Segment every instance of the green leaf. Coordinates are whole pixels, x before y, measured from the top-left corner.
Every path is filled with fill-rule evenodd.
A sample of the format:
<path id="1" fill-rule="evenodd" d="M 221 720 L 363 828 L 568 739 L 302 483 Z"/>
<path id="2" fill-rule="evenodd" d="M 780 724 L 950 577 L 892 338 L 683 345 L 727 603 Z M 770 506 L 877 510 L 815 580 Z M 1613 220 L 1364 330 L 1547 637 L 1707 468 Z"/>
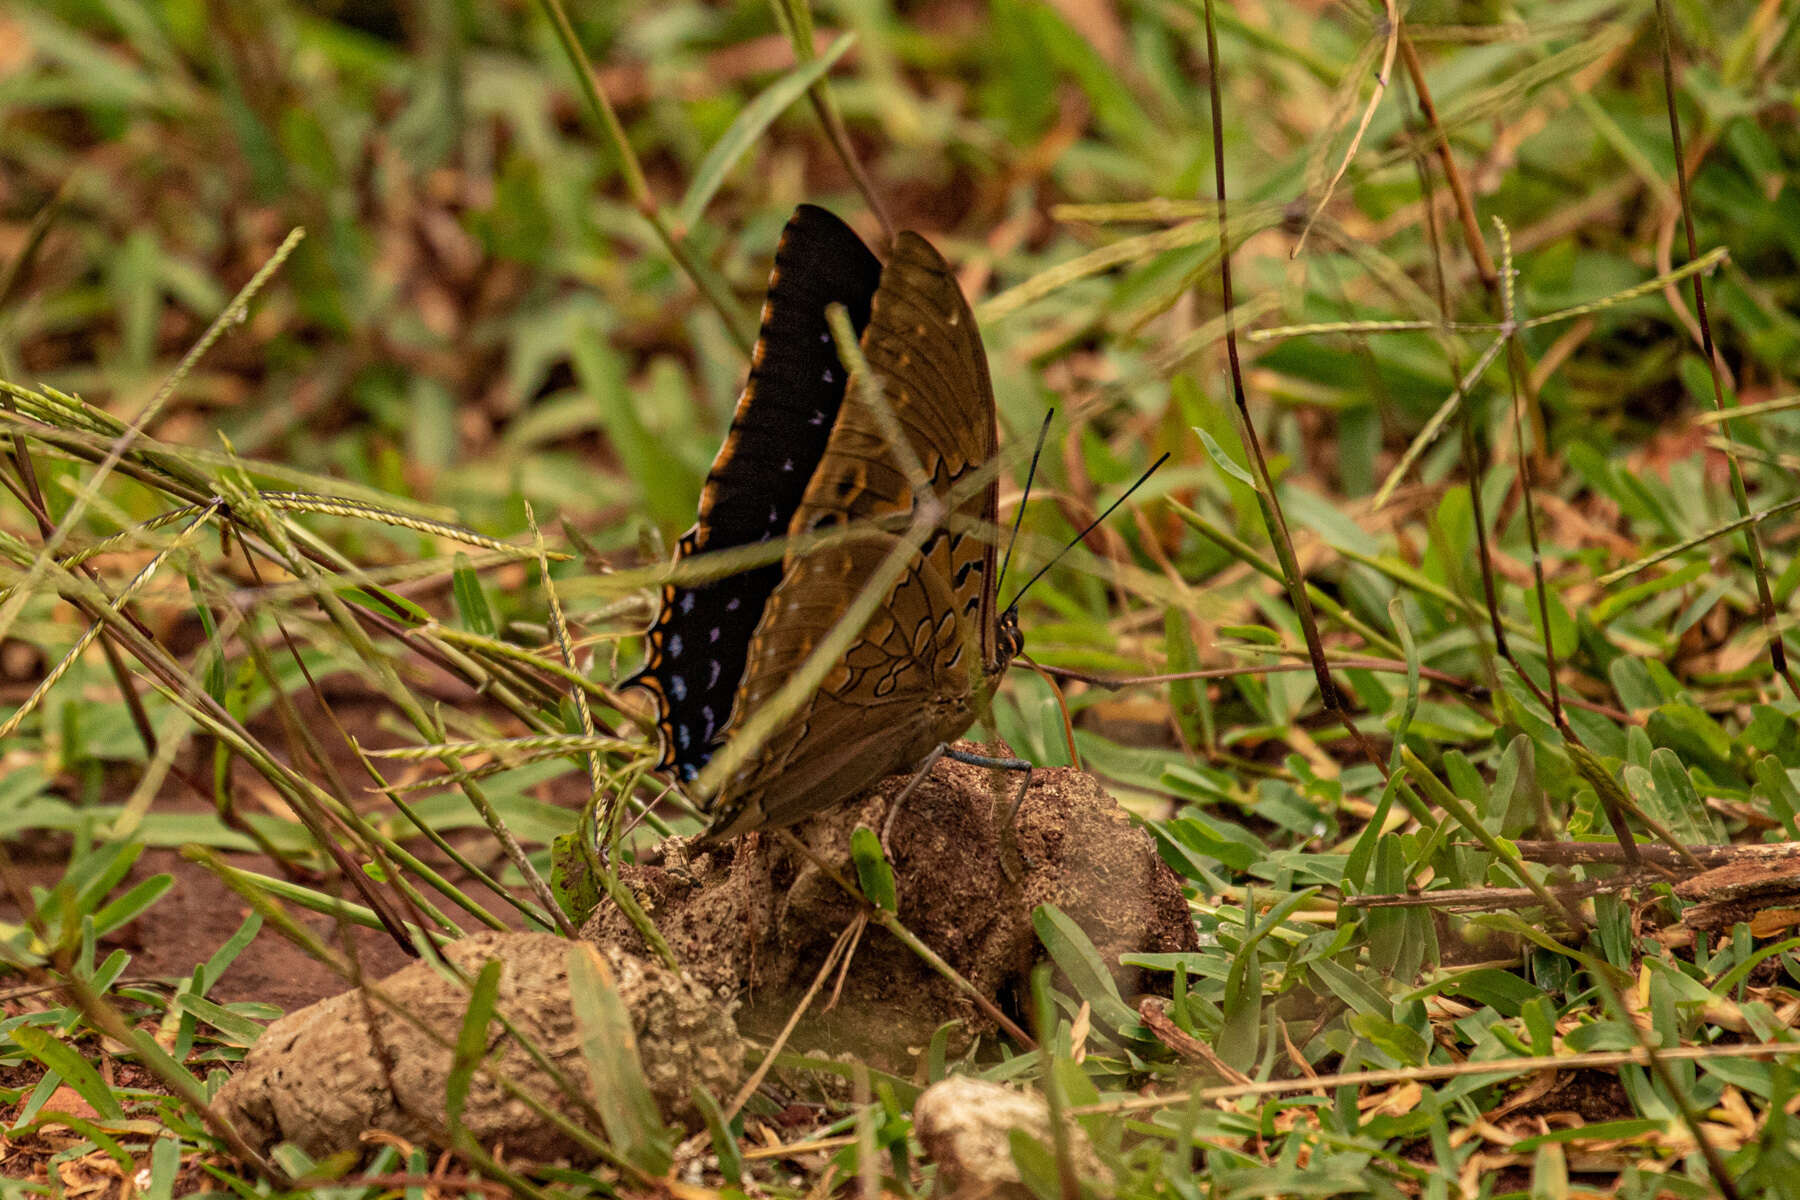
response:
<path id="1" fill-rule="evenodd" d="M 191 1014 L 224 1035 L 222 1040 L 231 1045 L 247 1048 L 255 1043 L 264 1031 L 264 1026 L 194 992 L 181 992 L 174 997 L 174 1004 L 180 1010 Z"/>
<path id="2" fill-rule="evenodd" d="M 445 1087 L 445 1105 L 447 1121 L 458 1140 L 467 1136 L 463 1129 L 462 1116 L 474 1075 L 489 1050 L 488 1029 L 493 1019 L 499 983 L 505 965 L 499 958 L 491 958 L 484 963 L 471 989 L 470 997 L 457 1037 Z"/>
<path id="3" fill-rule="evenodd" d="M 1789 837 L 1800 839 L 1800 789 L 1780 762 L 1770 755 L 1755 763 L 1756 786 L 1752 796 L 1765 803 L 1774 817 L 1782 823 Z"/>
<path id="4" fill-rule="evenodd" d="M 1387 836 L 1385 829 L 1387 819 L 1403 777 L 1396 771 L 1385 783 L 1374 812 L 1355 842 L 1345 866 L 1344 885 L 1361 894 L 1368 890 L 1368 874 L 1378 841 Z"/>
<path id="5" fill-rule="evenodd" d="M 744 1166 L 740 1146 L 718 1102 L 703 1086 L 695 1085 L 690 1093 L 694 1106 L 701 1114 L 706 1123 L 720 1170 L 727 1184 L 736 1187 L 741 1185 Z"/>
<path id="6" fill-rule="evenodd" d="M 47 1069 L 56 1073 L 102 1118 L 110 1120 L 124 1119 L 124 1111 L 118 1100 L 92 1065 L 72 1048 L 41 1028 L 25 1025 L 14 1029 L 11 1035 L 16 1044 L 38 1061 Z"/>
<path id="7" fill-rule="evenodd" d="M 1394 738 L 1389 768 L 1391 774 L 1400 771 L 1400 753 L 1419 705 L 1421 669 L 1420 658 L 1406 616 L 1406 602 L 1404 597 L 1397 595 L 1389 600 L 1388 609 L 1391 623 L 1400 641 L 1406 664 L 1406 699 L 1401 713 L 1391 720 Z"/>
<path id="8" fill-rule="evenodd" d="M 1135 1036 L 1141 1027 L 1137 1015 L 1122 999 L 1111 974 L 1083 929 L 1072 919 L 1052 905 L 1044 904 L 1033 909 L 1032 922 L 1040 940 L 1057 966 L 1070 981 L 1079 997 L 1089 1003 L 1096 1018 L 1124 1036 Z"/>
<path id="9" fill-rule="evenodd" d="M 1637 809 L 1623 786 L 1612 774 L 1601 760 L 1579 742 L 1570 742 L 1566 748 L 1570 758 L 1582 780 L 1594 789 L 1616 833 L 1621 833 L 1626 829 L 1626 816 Z"/>
<path id="10" fill-rule="evenodd" d="M 261 915 L 252 909 L 236 932 L 211 955 L 201 970 L 199 984 L 195 990 L 197 994 L 204 994 L 209 991 L 238 956 L 254 939 L 262 926 Z"/>
<path id="11" fill-rule="evenodd" d="M 583 1053 L 594 1088 L 595 1104 L 607 1136 L 622 1157 L 655 1178 L 665 1175 L 673 1162 L 673 1141 L 663 1124 L 644 1075 L 635 1040 L 630 1013 L 618 991 L 609 966 L 594 947 L 578 943 L 570 949 L 570 993 Z"/>
<path id="12" fill-rule="evenodd" d="M 479 578 L 466 554 L 459 552 L 454 555 L 452 577 L 454 602 L 463 625 L 468 631 L 483 637 L 495 637 L 498 628 L 481 586 Z"/>
<path id="13" fill-rule="evenodd" d="M 847 1083 L 854 1083 L 859 1071 L 864 1073 L 873 1085 L 890 1087 L 902 1105 L 909 1108 L 915 1104 L 924 1087 L 905 1078 L 887 1073 L 858 1062 L 847 1062 L 820 1054 L 806 1055 L 786 1051 L 776 1056 L 776 1067 L 833 1076 Z M 1037 1058 L 1034 1054 L 1020 1056 L 1009 1062 L 1020 1064 L 1020 1069 L 1031 1067 Z"/>
<path id="14" fill-rule="evenodd" d="M 577 925 L 582 924 L 600 903 L 601 890 L 582 842 L 588 836 L 583 829 L 557 834 L 552 840 L 550 886 L 559 907 Z"/>
<path id="15" fill-rule="evenodd" d="M 856 42 L 855 34 L 844 34 L 823 54 L 791 69 L 743 107 L 724 134 L 695 169 L 692 181 L 676 212 L 677 221 L 684 227 L 692 227 L 700 222 L 708 205 L 735 164 L 777 118 L 827 72 Z"/>
<path id="16" fill-rule="evenodd" d="M 1222 1004 L 1223 1020 L 1215 1040 L 1215 1049 L 1223 1061 L 1242 1072 L 1250 1069 L 1259 1057 L 1262 1027 L 1262 991 L 1260 939 L 1248 938 L 1231 960 Z"/>
<path id="17" fill-rule="evenodd" d="M 101 937 L 136 919 L 170 889 L 174 882 L 173 875 L 160 874 L 141 881 L 124 895 L 110 902 L 93 915 L 94 936 Z"/>
<path id="18" fill-rule="evenodd" d="M 1205 679 L 1177 679 L 1168 684 L 1170 708 L 1184 742 L 1189 747 L 1211 747 L 1214 743 L 1213 712 Z M 1200 670 L 1200 660 L 1187 616 L 1176 607 L 1170 607 L 1165 614 L 1165 655 L 1167 671 L 1175 675 Z"/>
<path id="19" fill-rule="evenodd" d="M 884 855 L 879 839 L 873 830 L 860 825 L 852 832 L 851 851 L 860 886 L 865 897 L 881 911 L 897 912 L 897 895 L 892 870 Z"/>
<path id="20" fill-rule="evenodd" d="M 1547 594 L 1547 602 L 1540 611 L 1538 588 L 1534 585 L 1526 589 L 1525 601 L 1533 629 L 1541 635 L 1543 628 L 1540 616 L 1547 614 L 1551 643 L 1559 659 L 1567 659 L 1575 650 L 1579 633 L 1576 621 L 1559 594 L 1553 589 Z"/>
<path id="21" fill-rule="evenodd" d="M 148 1182 L 141 1193 L 144 1200 L 172 1200 L 174 1183 L 180 1166 L 181 1144 L 177 1137 L 163 1136 L 156 1139 L 152 1146 Z"/>
<path id="22" fill-rule="evenodd" d="M 1307 963 L 1308 968 L 1315 972 L 1330 991 L 1356 1012 L 1386 1018 L 1391 1008 L 1387 999 L 1375 985 L 1360 974 L 1326 958 L 1316 958 Z"/>
<path id="23" fill-rule="evenodd" d="M 1023 1183 L 1038 1200 L 1060 1200 L 1061 1194 L 1060 1177 L 1054 1152 L 1024 1129 L 1015 1128 L 1008 1131 L 1008 1144 L 1011 1157 Z"/>
<path id="24" fill-rule="evenodd" d="M 1447 982 L 1440 990 L 1443 994 L 1461 997 L 1490 1007 L 1505 1017 L 1519 1017 L 1527 1004 L 1544 996 L 1542 990 L 1511 972 L 1489 968 L 1482 968 L 1458 975 Z"/>
<path id="25" fill-rule="evenodd" d="M 595 407 L 607 438 L 618 455 L 625 474 L 641 491 L 642 498 L 662 528 L 674 531 L 693 519 L 694 491 L 689 471 L 675 449 L 649 430 L 643 418 L 647 409 L 629 377 L 625 359 L 607 343 L 610 330 L 592 315 L 577 315 L 568 321 L 567 348 L 579 386 Z"/>
<path id="26" fill-rule="evenodd" d="M 1661 706 L 1647 716 L 1646 728 L 1654 744 L 1672 749 L 1689 765 L 1699 766 L 1715 779 L 1725 781 L 1732 779 L 1736 772 L 1731 768 L 1732 738 L 1708 713 L 1690 703 L 1678 701 Z"/>
<path id="27" fill-rule="evenodd" d="M 68 911 L 78 915 L 92 912 L 103 896 L 123 879 L 144 849 L 143 844 L 135 841 L 116 843 L 82 857 L 64 878 L 74 893 Z M 50 909 L 47 905 L 44 916 L 47 923 L 50 919 Z"/>
<path id="28" fill-rule="evenodd" d="M 1390 1055 L 1403 1065 L 1414 1066 L 1424 1065 L 1431 1044 L 1415 1030 L 1378 1013 L 1362 1012 L 1351 1015 L 1347 1022 L 1352 1031 Z"/>
<path id="29" fill-rule="evenodd" d="M 389 590 L 351 586 L 338 588 L 338 596 L 346 602 L 364 608 L 384 617 L 400 616 L 418 625 L 427 625 L 435 619 L 430 612 L 417 604 Z"/>
<path id="30" fill-rule="evenodd" d="M 1227 454 L 1207 431 L 1194 426 L 1194 432 L 1200 439 L 1215 464 L 1236 480 L 1253 490 L 1257 489 L 1256 482 L 1247 470 L 1241 466 Z"/>
<path id="31" fill-rule="evenodd" d="M 1714 844 L 1724 841 L 1725 837 L 1705 805 L 1679 757 L 1671 750 L 1659 747 L 1652 753 L 1650 775 L 1653 786 L 1649 791 L 1660 810 L 1657 815 L 1683 843 L 1691 844 Z"/>

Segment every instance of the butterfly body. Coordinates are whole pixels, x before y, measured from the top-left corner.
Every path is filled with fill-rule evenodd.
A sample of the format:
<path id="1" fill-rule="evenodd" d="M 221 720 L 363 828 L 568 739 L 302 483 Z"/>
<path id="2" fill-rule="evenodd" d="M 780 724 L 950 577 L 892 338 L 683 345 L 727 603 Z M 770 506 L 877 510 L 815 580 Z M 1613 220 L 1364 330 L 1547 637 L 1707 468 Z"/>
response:
<path id="1" fill-rule="evenodd" d="M 1014 614 L 997 612 L 994 547 L 996 418 L 986 361 L 971 312 L 947 264 L 923 238 L 903 232 L 867 295 L 855 294 L 866 273 L 845 272 L 836 299 L 850 311 L 863 354 L 893 423 L 887 424 L 855 379 L 838 389 L 832 425 L 781 532 L 795 540 L 775 572 L 736 585 L 729 576 L 689 604 L 694 588 L 666 588 L 646 667 L 630 682 L 650 689 L 658 699 L 665 761 L 690 777 L 745 718 L 768 703 L 844 616 L 861 591 L 908 535 L 889 531 L 925 511 L 932 521 L 924 541 L 823 683 L 725 780 L 711 800 L 707 840 L 790 823 L 855 796 L 886 775 L 908 770 L 970 728 L 1021 643 Z M 791 311 L 777 294 L 813 241 L 842 245 L 847 229 L 821 210 L 802 207 L 784 237 L 746 397 L 702 497 L 700 522 L 681 541 L 678 558 L 720 544 L 707 528 L 726 497 L 766 521 L 762 494 L 714 486 L 741 455 L 739 425 L 755 429 L 758 406 L 771 396 L 771 361 L 796 349 L 770 339 L 771 323 L 823 328 L 823 312 Z M 707 668 L 708 714 L 696 713 L 683 656 L 692 609 L 720 612 L 732 600 L 759 608 L 734 681 Z M 718 722 L 718 696 L 727 682 L 733 687 L 729 718 Z M 837 528 L 846 536 L 810 547 L 799 538 Z M 808 289 L 800 304 L 818 303 L 820 289 Z M 897 428 L 905 445 L 893 445 L 886 431 Z"/>

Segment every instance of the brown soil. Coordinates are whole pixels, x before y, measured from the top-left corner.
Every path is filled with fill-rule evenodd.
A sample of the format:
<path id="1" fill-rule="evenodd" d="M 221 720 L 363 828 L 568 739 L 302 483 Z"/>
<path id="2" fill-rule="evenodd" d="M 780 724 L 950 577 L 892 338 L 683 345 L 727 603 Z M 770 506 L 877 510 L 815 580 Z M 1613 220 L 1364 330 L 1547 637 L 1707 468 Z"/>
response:
<path id="1" fill-rule="evenodd" d="M 880 829 L 904 777 L 896 777 L 863 800 L 795 826 L 796 841 L 764 832 L 685 860 L 683 843 L 667 844 L 664 865 L 625 868 L 626 879 L 686 969 L 686 979 L 654 966 L 636 931 L 616 908 L 603 905 L 581 932 L 611 963 L 645 1070 L 665 1119 L 699 1126 L 688 1100 L 695 1082 L 728 1095 L 744 1058 L 738 1027 L 766 1040 L 788 1021 L 839 938 L 866 910 L 833 876 L 855 877 L 848 847 L 858 824 Z M 938 764 L 899 813 L 890 844 L 902 923 L 983 996 L 1013 1010 L 1042 951 L 1030 919 L 1035 907 L 1052 903 L 1080 925 L 1126 992 L 1138 981 L 1120 955 L 1195 948 L 1195 934 L 1180 888 L 1145 835 L 1089 775 L 1068 769 L 1037 772 L 1014 823 L 1010 811 L 1017 778 L 947 761 Z M 443 1098 L 452 1042 L 468 1005 L 467 985 L 422 962 L 381 982 L 384 1001 L 347 992 L 292 1014 L 271 1028 L 219 1099 L 257 1145 L 290 1138 L 316 1155 L 358 1147 L 363 1131 L 382 1127 L 414 1141 L 444 1144 Z M 996 1028 L 994 1017 L 885 930 L 870 926 L 822 1002 L 812 1005 L 790 1043 L 908 1073 L 937 1028 L 955 1022 L 959 1046 Z M 503 961 L 500 1010 L 573 1079 L 587 1081 L 571 1009 L 568 942 L 545 934 L 482 934 L 445 950 L 467 978 L 492 956 Z M 580 1156 L 566 1137 L 479 1075 L 465 1115 L 476 1138 L 534 1158 Z M 487 1061 L 569 1117 L 584 1119 L 583 1102 L 547 1085 L 509 1033 L 492 1034 Z"/>
<path id="2" fill-rule="evenodd" d="M 451 1140 L 445 1108 L 454 1045 L 471 1001 L 467 985 L 491 958 L 503 963 L 494 1005 L 505 1026 L 490 1023 L 481 1067 L 472 1076 L 461 1118 L 469 1135 L 482 1145 L 504 1145 L 507 1154 L 537 1161 L 583 1157 L 577 1143 L 511 1088 L 516 1088 L 578 1126 L 598 1129 L 603 1123 L 593 1104 L 598 1072 L 583 1059 L 583 1035 L 597 1038 L 601 1056 L 618 1065 L 634 1049 L 646 1085 L 663 1118 L 697 1128 L 702 1122 L 691 1101 L 695 1088 L 728 1095 L 738 1081 L 744 1050 L 729 1019 L 704 989 L 646 961 L 609 949 L 602 956 L 552 934 L 487 932 L 463 939 L 444 949 L 451 971 L 421 961 L 381 981 L 378 995 L 345 992 L 281 1019 L 270 1027 L 217 1098 L 220 1108 L 258 1150 L 288 1139 L 314 1156 L 364 1148 L 364 1134 L 380 1129 L 415 1143 L 448 1144 Z M 571 957 L 583 952 L 622 1003 L 631 1029 L 596 1032 L 578 1023 L 572 1003 Z M 566 1090 L 545 1073 L 535 1055 L 540 1053 L 568 1083 Z"/>
<path id="3" fill-rule="evenodd" d="M 1127 995 L 1136 986 L 1136 972 L 1119 966 L 1121 954 L 1196 949 L 1194 929 L 1178 884 L 1148 838 L 1089 775 L 1070 769 L 1038 771 L 1016 817 L 1016 851 L 1002 839 L 1018 776 L 942 760 L 907 801 L 889 839 L 902 923 L 981 993 L 1017 1019 L 1031 968 L 1043 954 L 1030 919 L 1038 904 L 1054 904 L 1083 928 Z M 625 877 L 687 969 L 720 995 L 741 998 L 738 1023 L 746 1033 L 767 1038 L 780 1029 L 817 976 L 837 938 L 862 908 L 831 876 L 855 879 L 849 840 L 859 824 L 879 831 L 905 777 L 894 777 L 861 801 L 812 818 L 792 830 L 811 858 L 778 834 L 755 833 L 685 861 L 625 869 Z M 960 1022 L 959 1041 L 994 1031 L 996 1022 L 960 990 L 883 929 L 865 931 L 849 969 L 805 1019 L 794 1044 L 830 1053 L 844 1052 L 903 1073 L 941 1024 Z M 588 939 L 643 953 L 640 937 L 616 909 L 604 906 L 582 929 Z M 1014 879 L 1004 864 L 1022 854 L 1024 870 Z"/>

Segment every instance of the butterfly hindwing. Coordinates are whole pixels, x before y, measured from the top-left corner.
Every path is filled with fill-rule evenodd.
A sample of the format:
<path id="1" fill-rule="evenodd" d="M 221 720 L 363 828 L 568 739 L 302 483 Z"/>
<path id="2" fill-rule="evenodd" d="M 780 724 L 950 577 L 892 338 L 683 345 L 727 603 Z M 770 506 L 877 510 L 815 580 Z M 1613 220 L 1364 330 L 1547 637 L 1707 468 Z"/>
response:
<path id="1" fill-rule="evenodd" d="M 970 706 L 977 650 L 969 641 L 970 626 L 956 615 L 954 599 L 941 573 L 916 556 L 851 646 L 818 687 L 774 732 L 714 802 L 709 838 L 725 837 L 746 829 L 784 825 L 862 791 L 872 781 L 914 765 L 940 742 L 963 732 L 974 718 Z M 803 666 L 816 646 L 836 627 L 864 584 L 902 541 L 891 534 L 874 532 L 795 558 L 771 599 L 739 701 L 746 711 L 757 711 Z"/>

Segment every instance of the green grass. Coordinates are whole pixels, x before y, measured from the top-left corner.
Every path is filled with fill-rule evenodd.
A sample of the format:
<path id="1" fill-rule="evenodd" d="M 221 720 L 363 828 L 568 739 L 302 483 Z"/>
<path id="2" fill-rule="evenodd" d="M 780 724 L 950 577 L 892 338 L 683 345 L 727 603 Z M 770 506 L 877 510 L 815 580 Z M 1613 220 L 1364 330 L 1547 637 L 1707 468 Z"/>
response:
<path id="1" fill-rule="evenodd" d="M 1188 889 L 1202 950 L 1144 962 L 1172 995 L 1169 1018 L 1254 1085 L 1195 1074 L 1046 916 L 1046 942 L 1082 994 L 1035 997 L 1040 1050 L 956 1067 L 1038 1085 L 1088 1133 L 1124 1195 L 1672 1195 L 1793 1195 L 1800 1170 L 1794 1058 L 1732 1047 L 1791 1041 L 1800 986 L 1791 886 L 1717 931 L 1684 927 L 1683 862 L 1616 892 L 1617 863 L 1557 863 L 1543 842 L 1613 844 L 1619 820 L 1647 847 L 1800 841 L 1800 707 L 1769 646 L 1793 634 L 1800 542 L 1800 9 L 1785 3 L 1672 4 L 1675 96 L 1691 180 L 1680 203 L 1653 4 L 1417 4 L 1404 14 L 1437 119 L 1422 118 L 1404 46 L 1351 154 L 1390 44 L 1379 8 L 1236 5 L 1218 15 L 1220 109 L 1243 388 L 1272 489 L 1243 438 L 1225 348 L 1204 6 L 1197 1 L 1055 6 L 1000 0 L 914 9 L 852 3 L 814 14 L 835 110 L 899 226 L 922 229 L 974 283 L 1007 443 L 1023 446 L 1051 403 L 1061 412 L 1021 548 L 1038 562 L 1163 450 L 1174 455 L 1094 551 L 1072 553 L 1033 594 L 1023 626 L 1039 663 L 1109 676 L 1213 672 L 1122 689 L 1066 685 L 1080 757 L 1146 825 Z M 767 5 L 577 5 L 573 37 L 598 70 L 592 98 L 537 5 L 90 3 L 0 13 L 0 476 L 0 721 L 10 716 L 0 788 L 5 1006 L 0 1011 L 1 1192 L 52 1196 L 92 1178 L 152 1195 L 283 1190 L 233 1167 L 197 1110 L 273 1010 L 209 997 L 233 959 L 300 908 L 374 925 L 379 904 L 449 932 L 510 920 L 556 926 L 556 900 L 532 887 L 589 791 L 609 802 L 636 788 L 647 750 L 605 688 L 636 665 L 657 564 L 686 523 L 732 405 L 775 237 L 795 202 L 817 200 L 873 230 Z M 132 869 L 151 847 L 204 857 L 262 848 L 299 879 L 233 877 L 263 914 L 177 977 L 142 978 L 118 932 L 154 940 L 170 877 Z M 929 1185 L 901 1092 L 886 1082 L 826 1116 L 820 1135 L 857 1135 L 832 1165 L 905 1194 Z M 1061 709 L 1039 676 L 1013 671 L 995 708 L 999 734 L 1037 764 L 1068 761 Z M 741 1159 L 768 1112 L 714 1131 L 722 1168 L 785 1196 L 821 1179 L 821 1159 Z M 552 742 L 503 771 L 373 795 L 431 770 L 472 772 L 505 737 L 582 734 L 577 688 L 612 741 Z M 371 1196 L 385 1190 L 284 1151 L 274 1165 L 301 1189 Z M 383 881 L 360 895 L 331 881 L 319 827 Z M 1055 1149 L 1026 1141 L 1013 1152 L 1038 1195 L 1060 1191 Z M 523 1189 L 554 1177 L 468 1152 L 458 1167 Z M 423 1175 L 434 1160 L 386 1147 L 358 1172 Z M 506 900 L 433 877 L 452 850 Z M 1725 422 L 1695 320 L 1694 277 L 1703 287 Z M 1308 652 L 1329 663 L 1343 705 L 1326 706 Z M 1471 197 L 1465 214 L 1443 177 L 1440 138 Z M 205 333 L 267 267 L 242 319 Z M 1575 1054 L 1550 1092 L 1534 1060 Z M 509 862 L 486 829 L 502 823 L 523 849 Z M 357 760 L 357 744 L 430 749 Z M 56 864 L 34 891 L 21 864 Z M 606 133 L 604 97 L 631 152 Z"/>

